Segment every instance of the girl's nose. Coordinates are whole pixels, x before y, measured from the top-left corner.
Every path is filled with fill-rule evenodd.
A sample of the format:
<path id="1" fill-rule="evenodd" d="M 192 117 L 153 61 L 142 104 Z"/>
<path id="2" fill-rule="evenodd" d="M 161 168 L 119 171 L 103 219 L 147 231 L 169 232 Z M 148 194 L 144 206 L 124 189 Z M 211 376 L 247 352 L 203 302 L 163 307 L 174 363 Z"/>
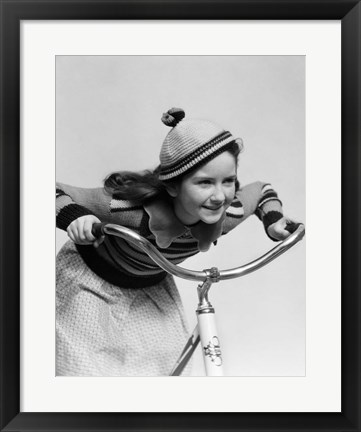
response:
<path id="1" fill-rule="evenodd" d="M 212 202 L 220 202 L 218 203 L 224 202 L 225 198 L 225 194 L 222 188 L 223 187 L 216 187 L 214 190 L 211 198 Z"/>

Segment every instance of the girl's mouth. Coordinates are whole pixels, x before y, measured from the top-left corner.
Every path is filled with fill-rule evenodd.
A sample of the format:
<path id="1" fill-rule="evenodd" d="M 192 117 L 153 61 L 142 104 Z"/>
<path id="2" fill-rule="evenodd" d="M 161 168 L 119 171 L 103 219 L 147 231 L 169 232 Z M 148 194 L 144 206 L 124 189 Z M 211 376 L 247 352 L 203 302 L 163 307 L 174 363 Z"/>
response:
<path id="1" fill-rule="evenodd" d="M 222 208 L 223 206 L 223 204 L 218 206 L 213 207 L 207 206 L 203 206 L 203 208 L 204 208 L 211 211 L 216 211 Z"/>

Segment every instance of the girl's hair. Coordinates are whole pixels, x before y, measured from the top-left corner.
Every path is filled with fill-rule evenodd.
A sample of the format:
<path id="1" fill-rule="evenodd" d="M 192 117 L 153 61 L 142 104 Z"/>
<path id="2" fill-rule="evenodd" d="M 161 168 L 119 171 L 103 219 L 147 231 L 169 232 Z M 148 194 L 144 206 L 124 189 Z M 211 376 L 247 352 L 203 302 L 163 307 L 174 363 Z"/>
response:
<path id="1" fill-rule="evenodd" d="M 106 177 L 104 181 L 104 190 L 111 195 L 115 195 L 119 199 L 129 200 L 137 202 L 139 204 L 145 204 L 161 197 L 167 199 L 169 196 L 166 189 L 166 185 L 173 185 L 179 183 L 184 176 L 188 175 L 191 171 L 189 171 L 173 180 L 167 182 L 159 180 L 160 164 L 156 169 L 139 172 L 122 171 L 113 173 Z M 237 165 L 238 161 L 238 157 L 241 150 L 239 146 L 236 142 L 232 142 L 227 147 L 226 151 L 230 152 L 234 157 Z M 239 183 L 236 179 L 236 192 L 239 188 Z M 193 170 L 199 169 L 200 165 L 197 165 Z"/>

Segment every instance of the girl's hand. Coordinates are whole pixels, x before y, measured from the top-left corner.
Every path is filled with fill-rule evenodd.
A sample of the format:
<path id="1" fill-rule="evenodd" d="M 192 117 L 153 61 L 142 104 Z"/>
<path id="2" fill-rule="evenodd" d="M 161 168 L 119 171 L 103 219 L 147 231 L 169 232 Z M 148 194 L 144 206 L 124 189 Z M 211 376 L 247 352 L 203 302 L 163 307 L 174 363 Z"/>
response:
<path id="1" fill-rule="evenodd" d="M 290 219 L 284 216 L 276 222 L 269 226 L 267 230 L 269 236 L 278 241 L 283 240 L 290 236 L 291 233 L 286 229 L 287 225 L 291 223 L 296 223 Z"/>
<path id="2" fill-rule="evenodd" d="M 86 215 L 79 218 L 75 220 L 69 225 L 67 229 L 67 233 L 70 239 L 75 243 L 81 245 L 88 245 L 92 244 L 97 248 L 104 240 L 104 235 L 96 239 L 92 234 L 92 227 L 94 223 L 99 223 L 101 222 L 96 216 L 92 215 Z"/>

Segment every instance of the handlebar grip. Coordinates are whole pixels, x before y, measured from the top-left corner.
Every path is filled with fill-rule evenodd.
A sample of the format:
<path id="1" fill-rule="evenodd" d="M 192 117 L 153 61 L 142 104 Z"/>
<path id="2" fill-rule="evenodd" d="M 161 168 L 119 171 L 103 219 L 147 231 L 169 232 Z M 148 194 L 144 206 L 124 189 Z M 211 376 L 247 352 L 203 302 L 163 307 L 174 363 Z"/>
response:
<path id="1" fill-rule="evenodd" d="M 291 222 L 287 223 L 287 224 L 285 228 L 288 232 L 292 234 L 292 233 L 296 231 L 301 224 L 302 226 L 302 223 L 298 223 Z"/>
<path id="2" fill-rule="evenodd" d="M 101 223 L 94 223 L 92 227 L 92 233 L 94 237 L 98 238 L 105 235 L 104 228 L 104 226 L 107 224 Z"/>

